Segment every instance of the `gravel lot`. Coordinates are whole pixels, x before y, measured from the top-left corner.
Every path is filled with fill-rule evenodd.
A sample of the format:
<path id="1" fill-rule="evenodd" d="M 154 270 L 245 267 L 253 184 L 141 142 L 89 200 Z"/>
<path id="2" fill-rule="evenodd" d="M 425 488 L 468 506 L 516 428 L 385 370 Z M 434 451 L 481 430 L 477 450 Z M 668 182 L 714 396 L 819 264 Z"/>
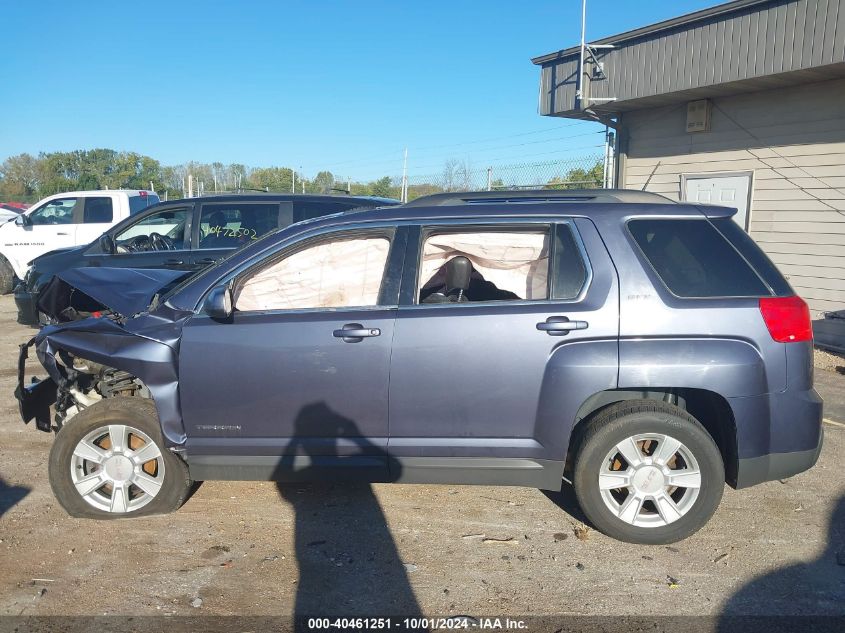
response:
<path id="1" fill-rule="evenodd" d="M 672 547 L 620 544 L 584 527 L 570 493 L 548 494 L 532 489 L 449 486 L 375 485 L 278 486 L 268 483 L 205 483 L 177 514 L 138 520 L 95 522 L 68 518 L 52 497 L 46 474 L 46 460 L 52 437 L 20 423 L 13 395 L 18 345 L 33 332 L 14 323 L 14 302 L 0 296 L 0 615 L 183 614 L 287 615 L 332 610 L 339 614 L 425 613 L 429 615 L 630 614 L 845 614 L 845 469 L 840 461 L 845 452 L 845 376 L 817 368 L 817 387 L 826 400 L 826 441 L 819 465 L 805 474 L 742 491 L 727 489 L 719 511 L 704 531 Z"/>

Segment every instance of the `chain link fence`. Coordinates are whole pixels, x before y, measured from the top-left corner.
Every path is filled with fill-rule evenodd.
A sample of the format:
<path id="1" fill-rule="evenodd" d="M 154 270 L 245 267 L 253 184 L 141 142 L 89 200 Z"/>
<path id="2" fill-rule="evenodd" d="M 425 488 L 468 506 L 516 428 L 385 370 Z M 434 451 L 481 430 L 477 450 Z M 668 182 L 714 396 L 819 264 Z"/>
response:
<path id="1" fill-rule="evenodd" d="M 446 161 L 442 172 L 425 175 L 408 175 L 408 200 L 425 195 L 443 192 L 514 189 L 564 189 L 601 188 L 605 186 L 605 158 L 603 154 L 594 154 L 571 159 L 492 166 L 477 168 L 464 161 Z M 401 189 L 402 177 L 393 177 L 393 184 Z"/>

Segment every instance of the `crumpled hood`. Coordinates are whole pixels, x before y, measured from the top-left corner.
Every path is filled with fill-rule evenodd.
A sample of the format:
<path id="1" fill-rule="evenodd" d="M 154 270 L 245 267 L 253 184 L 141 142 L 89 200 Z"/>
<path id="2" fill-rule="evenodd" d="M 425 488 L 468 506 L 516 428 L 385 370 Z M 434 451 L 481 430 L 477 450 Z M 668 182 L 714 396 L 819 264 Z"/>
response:
<path id="1" fill-rule="evenodd" d="M 38 308 L 51 316 L 56 317 L 66 308 L 71 307 L 75 290 L 85 294 L 103 307 L 125 317 L 130 317 L 147 309 L 155 294 L 172 283 L 191 274 L 191 271 L 163 269 L 147 269 L 92 267 L 70 269 L 56 273 L 39 296 Z"/>

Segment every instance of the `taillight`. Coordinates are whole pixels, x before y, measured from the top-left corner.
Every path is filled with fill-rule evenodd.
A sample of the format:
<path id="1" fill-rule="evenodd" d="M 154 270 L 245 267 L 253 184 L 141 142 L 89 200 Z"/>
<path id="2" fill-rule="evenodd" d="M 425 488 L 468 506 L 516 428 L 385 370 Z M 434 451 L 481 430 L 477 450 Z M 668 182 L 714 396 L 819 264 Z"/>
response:
<path id="1" fill-rule="evenodd" d="M 785 343 L 790 342 L 811 341 L 813 337 L 809 309 L 806 303 L 798 296 L 763 298 L 759 299 L 759 308 L 765 323 L 770 334 L 775 341 Z"/>

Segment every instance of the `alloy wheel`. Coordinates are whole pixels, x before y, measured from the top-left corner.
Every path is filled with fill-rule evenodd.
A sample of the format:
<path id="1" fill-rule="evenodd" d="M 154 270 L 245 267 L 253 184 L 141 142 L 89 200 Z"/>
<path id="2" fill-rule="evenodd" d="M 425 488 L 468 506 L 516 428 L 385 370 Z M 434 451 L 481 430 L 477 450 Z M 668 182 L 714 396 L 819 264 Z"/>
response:
<path id="1" fill-rule="evenodd" d="M 602 499 L 609 510 L 622 521 L 637 527 L 661 527 L 675 522 L 688 513 L 695 503 L 702 486 L 702 477 L 698 462 L 690 449 L 672 436 L 656 433 L 633 435 L 617 443 L 609 452 L 603 461 L 598 477 L 598 484 Z"/>
<path id="2" fill-rule="evenodd" d="M 165 470 L 164 458 L 160 449 L 147 434 L 129 425 L 109 424 L 89 433 L 79 441 L 73 451 L 70 465 L 72 482 L 80 496 L 93 507 L 111 513 L 128 513 L 144 507 L 157 496 L 164 482 Z"/>

